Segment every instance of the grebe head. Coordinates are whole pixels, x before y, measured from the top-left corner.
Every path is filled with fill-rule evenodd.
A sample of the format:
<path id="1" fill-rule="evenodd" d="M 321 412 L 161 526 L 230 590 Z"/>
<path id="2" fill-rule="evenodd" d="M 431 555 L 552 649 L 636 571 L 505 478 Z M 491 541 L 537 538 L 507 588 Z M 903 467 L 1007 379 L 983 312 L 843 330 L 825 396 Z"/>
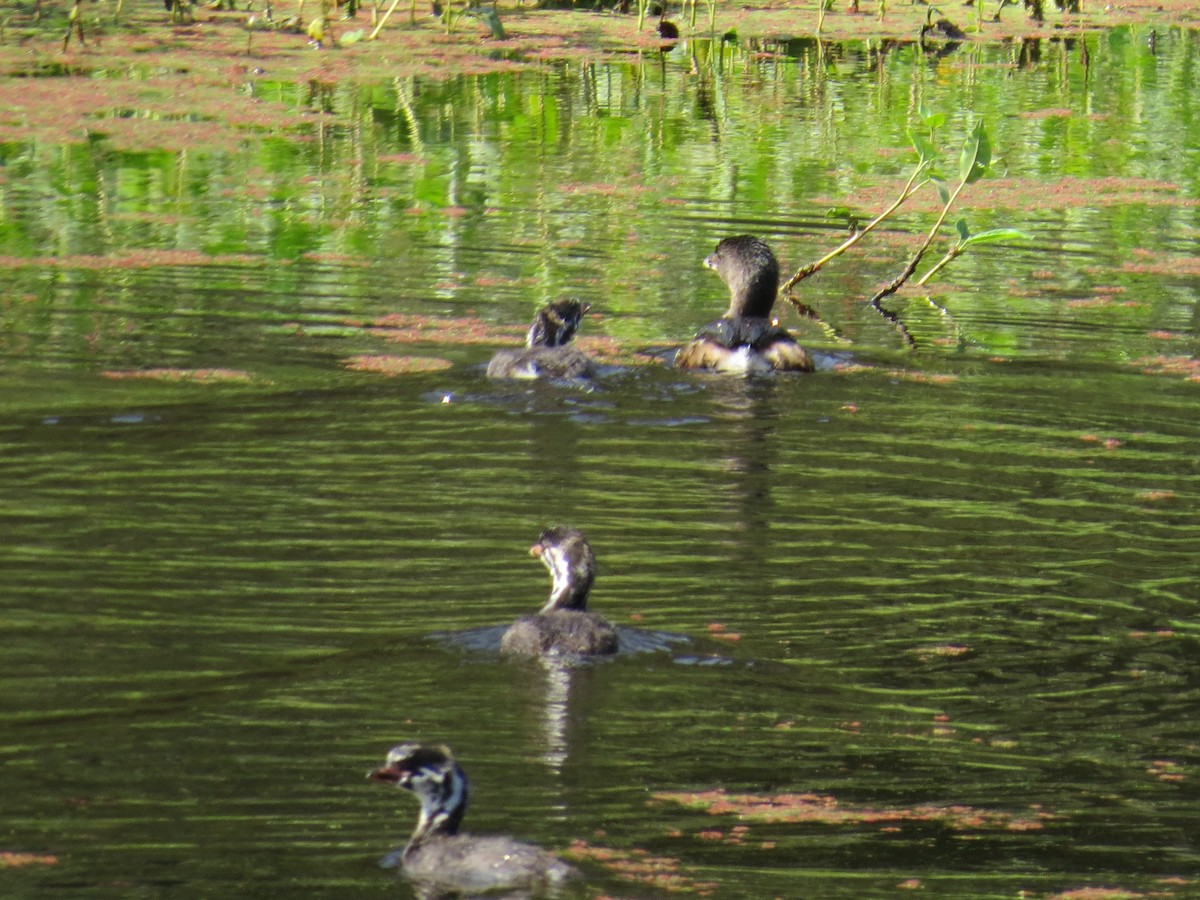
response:
<path id="1" fill-rule="evenodd" d="M 594 552 L 581 532 L 573 528 L 558 526 L 543 531 L 537 543 L 530 548 L 530 554 L 539 558 L 551 574 L 553 583 L 549 599 L 543 608 L 542 612 L 558 609 L 584 610 L 589 593 L 595 578 L 597 566 Z"/>
<path id="2" fill-rule="evenodd" d="M 527 333 L 526 340 L 527 347 L 558 347 L 570 343 L 590 306 L 575 299 L 564 299 L 544 306 L 536 314 Z"/>
<path id="3" fill-rule="evenodd" d="M 769 317 L 778 290 L 779 278 L 779 264 L 768 245 L 754 236 L 743 235 L 723 239 L 704 261 L 704 266 L 717 272 L 730 290 L 730 306 L 726 316 Z"/>
<path id="4" fill-rule="evenodd" d="M 468 785 L 466 777 L 447 746 L 416 743 L 405 743 L 393 747 L 388 753 L 385 765 L 371 772 L 368 777 L 374 781 L 394 784 L 415 794 L 421 803 L 420 816 L 409 847 L 434 834 L 451 835 L 456 833 L 467 808 L 468 798 Z"/>

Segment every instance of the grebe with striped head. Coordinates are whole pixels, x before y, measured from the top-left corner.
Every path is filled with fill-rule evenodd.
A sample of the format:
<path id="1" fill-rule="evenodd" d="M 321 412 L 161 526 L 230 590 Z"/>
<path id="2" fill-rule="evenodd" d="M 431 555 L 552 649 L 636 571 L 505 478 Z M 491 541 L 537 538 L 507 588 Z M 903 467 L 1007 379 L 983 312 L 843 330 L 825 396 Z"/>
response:
<path id="1" fill-rule="evenodd" d="M 530 548 L 530 554 L 540 559 L 550 573 L 553 581 L 549 599 L 538 613 L 521 617 L 504 634 L 501 640 L 501 651 L 506 653 L 532 656 L 556 654 L 583 656 L 611 655 L 618 651 L 618 637 L 616 631 L 602 616 L 586 610 L 586 604 L 596 573 L 596 558 L 591 546 L 579 530 L 560 526 L 543 531 L 537 543 Z"/>
<path id="2" fill-rule="evenodd" d="M 371 780 L 395 785 L 413 793 L 421 803 L 417 826 L 405 847 L 383 858 L 384 867 L 398 867 L 419 889 L 422 896 L 443 896 L 447 893 L 542 890 L 551 889 L 579 875 L 576 869 L 539 847 L 504 836 L 474 836 L 459 831 L 468 803 L 468 779 L 448 747 L 414 742 L 397 745 L 389 751 L 384 765 L 368 774 Z"/>
<path id="3" fill-rule="evenodd" d="M 502 350 L 493 355 L 487 369 L 487 377 L 495 379 L 535 379 L 540 378 L 585 379 L 595 375 L 595 363 L 571 342 L 590 306 L 575 299 L 564 299 L 544 306 L 536 314 L 526 335 L 526 347 L 519 350 Z"/>

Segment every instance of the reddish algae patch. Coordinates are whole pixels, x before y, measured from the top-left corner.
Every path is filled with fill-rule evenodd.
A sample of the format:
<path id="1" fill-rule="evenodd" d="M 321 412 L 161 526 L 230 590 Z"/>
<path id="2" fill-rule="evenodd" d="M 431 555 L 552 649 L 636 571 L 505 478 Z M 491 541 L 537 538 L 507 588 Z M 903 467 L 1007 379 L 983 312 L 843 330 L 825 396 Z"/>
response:
<path id="1" fill-rule="evenodd" d="M 960 644 L 945 644 L 918 648 L 912 651 L 922 663 L 937 658 L 953 658 L 967 655 L 971 652 L 968 646 Z"/>
<path id="2" fill-rule="evenodd" d="M 582 840 L 575 840 L 565 855 L 577 860 L 588 860 L 602 865 L 621 879 L 650 886 L 671 893 L 687 893 L 706 896 L 718 887 L 715 883 L 697 881 L 684 872 L 680 860 L 672 857 L 652 856 L 645 850 L 620 850 L 594 845 Z"/>
<path id="3" fill-rule="evenodd" d="M 141 269 L 171 266 L 198 266 L 253 265 L 261 264 L 261 260 L 249 255 L 207 255 L 197 251 L 175 250 L 146 250 L 111 256 L 79 255 L 29 257 L 0 256 L 0 268 L 63 268 L 87 270 L 120 269 Z"/>
<path id="4" fill-rule="evenodd" d="M 394 356 L 390 355 L 359 355 L 343 360 L 343 366 L 353 371 L 369 372 L 391 376 L 444 370 L 452 367 L 452 363 L 448 360 L 432 357 Z"/>
<path id="5" fill-rule="evenodd" d="M 1065 177 L 1053 180 L 1008 177 L 984 179 L 970 186 L 963 195 L 971 205 L 997 210 L 1027 210 L 1032 198 L 1037 198 L 1038 207 L 1045 209 L 1091 208 L 1135 204 L 1190 208 L 1200 206 L 1200 200 L 1189 198 L 1181 186 L 1173 182 L 1143 178 L 1079 178 Z M 814 198 L 814 202 L 868 211 L 886 208 L 899 194 L 904 180 L 899 179 L 859 190 L 849 196 Z M 942 208 L 936 190 L 931 187 L 913 195 L 904 207 L 910 212 L 935 213 Z M 1169 271 L 1181 274 L 1173 258 Z M 1057 273 L 1043 273 L 1049 278 Z"/>
<path id="6" fill-rule="evenodd" d="M 502 0 L 497 6 L 507 37 L 494 40 L 483 21 L 462 16 L 451 34 L 425 14 L 414 23 L 404 11 L 392 16 L 375 40 L 348 40 L 356 32 L 364 39 L 371 31 L 370 17 L 365 9 L 352 21 L 329 19 L 322 48 L 315 48 L 301 29 L 247 30 L 250 13 L 196 7 L 192 23 L 173 25 L 160 4 L 124 4 L 120 23 L 114 23 L 108 10 L 81 6 L 86 42 L 61 48 L 68 4 L 43 5 L 42 22 L 35 21 L 33 3 L 14 8 L 6 18 L 6 40 L 0 47 L 0 72 L 27 75 L 50 69 L 86 75 L 93 71 L 154 73 L 146 82 L 174 81 L 183 89 L 170 92 L 185 102 L 203 86 L 219 84 L 237 86 L 265 75 L 274 80 L 332 83 L 347 79 L 368 80 L 415 77 L 443 78 L 538 67 L 548 61 L 602 61 L 623 57 L 632 52 L 656 52 L 661 45 L 652 16 L 637 30 L 637 17 L 607 11 L 538 9 L 519 0 Z M 1197 22 L 1197 10 L 1192 0 L 1164 0 L 1151 4 L 1135 0 L 1116 0 L 1107 4 L 1085 4 L 1083 12 L 1069 15 L 1048 7 L 1046 22 L 1031 21 L 1019 8 L 1009 8 L 1000 22 L 986 21 L 977 33 L 974 12 L 956 9 L 951 15 L 973 43 L 1009 41 L 1026 37 L 1057 38 L 1068 28 L 1072 34 L 1124 25 L 1186 26 Z M 814 35 L 817 23 L 815 7 L 798 8 L 792 0 L 769 0 L 751 5 L 718 5 L 715 33 L 737 30 L 738 35 L 772 40 Z M 926 7 L 914 4 L 889 4 L 882 20 L 870 4 L 862 4 L 859 14 L 841 2 L 825 15 L 821 35 L 828 41 L 865 38 L 911 40 L 926 19 Z M 257 106 L 257 98 L 247 92 L 229 107 L 249 113 Z M 694 34 L 709 35 L 707 16 L 700 15 Z M 685 17 L 676 17 L 685 38 L 690 34 Z M 57 116 L 60 126 L 70 130 L 69 115 Z M 56 88 L 69 79 L 55 77 Z"/>
<path id="7" fill-rule="evenodd" d="M 218 369 L 150 368 L 135 370 L 108 370 L 101 373 L 102 377 L 115 380 L 143 379 L 169 382 L 210 383 L 248 383 L 262 381 L 246 371 L 227 369 Z"/>
<path id="8" fill-rule="evenodd" d="M 1175 499 L 1177 495 L 1174 491 L 1164 490 L 1145 490 L 1137 493 L 1136 497 L 1139 501 L 1158 503 Z"/>
<path id="9" fill-rule="evenodd" d="M 832 371 L 840 375 L 853 375 L 865 373 L 875 373 L 884 374 L 895 380 L 917 383 L 942 385 L 953 384 L 959 381 L 959 376 L 951 374 L 925 372 L 914 370 L 886 369 L 862 363 L 837 363 Z M 857 407 L 850 411 L 857 412 Z"/>
<path id="10" fill-rule="evenodd" d="M 489 323 L 475 316 L 444 317 L 397 313 L 379 317 L 365 326 L 375 335 L 391 342 L 408 345 L 418 344 L 481 345 L 502 349 L 522 346 L 526 326 L 500 326 Z M 627 348 L 615 339 L 602 336 L 585 336 L 574 341 L 580 350 L 602 363 L 617 365 L 645 365 L 653 360 Z M 359 327 L 362 323 L 347 321 L 348 325 Z"/>
<path id="11" fill-rule="evenodd" d="M 49 866 L 58 864 L 59 860 L 56 856 L 45 854 L 34 854 L 9 851 L 0 851 L 0 869 L 11 868 L 18 868 L 33 865 Z"/>
<path id="12" fill-rule="evenodd" d="M 1128 364 L 1147 374 L 1179 376 L 1191 381 L 1200 382 L 1200 360 L 1190 356 L 1169 356 L 1161 355 L 1152 357 L 1143 357 L 1133 360 Z"/>
<path id="13" fill-rule="evenodd" d="M 813 823 L 830 825 L 863 824 L 893 825 L 907 821 L 940 821 L 957 830 L 995 829 L 1018 832 L 1042 829 L 1044 821 L 1055 817 L 1037 809 L 1022 815 L 958 805 L 943 806 L 933 805 L 891 808 L 845 807 L 830 795 L 788 793 L 772 795 L 730 794 L 721 789 L 700 792 L 665 792 L 653 794 L 653 799 L 704 811 L 712 815 L 731 815 L 742 821 L 769 823 Z"/>

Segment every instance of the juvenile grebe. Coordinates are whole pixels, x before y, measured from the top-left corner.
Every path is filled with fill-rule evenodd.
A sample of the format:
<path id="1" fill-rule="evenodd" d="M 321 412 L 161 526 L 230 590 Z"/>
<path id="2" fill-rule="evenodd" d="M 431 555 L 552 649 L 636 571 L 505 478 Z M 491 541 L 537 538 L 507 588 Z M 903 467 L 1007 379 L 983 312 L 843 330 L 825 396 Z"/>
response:
<path id="1" fill-rule="evenodd" d="M 588 378 L 594 374 L 595 366 L 592 360 L 570 343 L 590 306 L 574 299 L 565 299 L 543 306 L 535 316 L 526 336 L 526 348 L 519 350 L 500 350 L 492 357 L 487 370 L 487 377 L 498 379 L 535 379 L 540 377 L 569 379 Z"/>
<path id="2" fill-rule="evenodd" d="M 504 836 L 474 836 L 458 832 L 468 804 L 468 781 L 447 746 L 412 743 L 400 744 L 389 751 L 384 765 L 368 774 L 370 780 L 394 784 L 415 794 L 422 804 L 417 825 L 406 847 L 385 857 L 382 865 L 399 868 L 423 891 L 422 896 L 441 896 L 447 892 L 477 892 L 526 890 L 551 888 L 579 874 L 577 870 L 538 847 Z"/>
<path id="3" fill-rule="evenodd" d="M 530 655 L 559 654 L 588 655 L 608 655 L 618 652 L 618 638 L 614 629 L 601 615 L 586 611 L 585 606 L 596 572 L 596 560 L 593 550 L 580 531 L 566 527 L 553 527 L 541 533 L 538 543 L 530 547 L 530 554 L 539 558 L 550 572 L 553 582 L 549 599 L 538 613 L 521 617 L 503 634 L 500 650 L 507 653 Z"/>
<path id="4" fill-rule="evenodd" d="M 814 366 L 809 354 L 769 316 L 778 290 L 779 268 L 775 256 L 764 242 L 752 236 L 745 235 L 722 239 L 713 253 L 704 260 L 704 265 L 718 273 L 730 290 L 730 307 L 722 317 L 702 327 L 693 339 L 676 353 L 675 366 L 682 368 L 700 368 L 741 373 L 777 370 L 812 371 Z"/>

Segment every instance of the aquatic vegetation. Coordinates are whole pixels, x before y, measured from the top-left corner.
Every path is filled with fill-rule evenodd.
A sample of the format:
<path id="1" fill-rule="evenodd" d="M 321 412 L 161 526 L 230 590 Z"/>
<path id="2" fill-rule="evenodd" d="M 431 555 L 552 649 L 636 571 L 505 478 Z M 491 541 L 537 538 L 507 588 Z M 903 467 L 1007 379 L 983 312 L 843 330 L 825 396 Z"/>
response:
<path id="1" fill-rule="evenodd" d="M 1166 501 L 1174 500 L 1178 495 L 1173 491 L 1159 490 L 1146 490 L 1138 492 L 1136 498 L 1141 501 L 1159 503 Z M 1160 632 L 1158 636 L 1170 636 L 1171 632 Z"/>
<path id="2" fill-rule="evenodd" d="M 844 806 L 834 796 L 811 793 L 783 793 L 771 795 L 728 793 L 723 789 L 693 792 L 660 792 L 652 795 L 654 800 L 700 810 L 714 816 L 732 815 L 741 822 L 779 824 L 815 823 L 829 825 L 864 824 L 892 825 L 909 821 L 939 821 L 956 830 L 995 829 L 1018 832 L 1043 829 L 1045 821 L 1058 817 L 1035 806 L 1029 812 L 1020 814 L 981 809 L 965 805 L 942 805 L 932 804 L 909 807 L 883 808 Z"/>
<path id="3" fill-rule="evenodd" d="M 953 658 L 965 656 L 971 653 L 971 648 L 963 644 L 951 643 L 917 648 L 910 652 L 921 662 L 928 662 L 937 658 Z"/>
<path id="4" fill-rule="evenodd" d="M 343 366 L 351 371 L 370 372 L 391 376 L 444 370 L 454 365 L 449 361 L 442 358 L 387 355 L 358 355 L 343 360 Z"/>
<path id="5" fill-rule="evenodd" d="M 42 866 L 53 866 L 59 863 L 58 857 L 48 854 L 36 854 L 11 851 L 0 851 L 0 870 L 8 868 L 18 868 L 35 865 Z"/>
<path id="6" fill-rule="evenodd" d="M 1182 764 L 1171 760 L 1155 760 L 1146 769 L 1147 774 L 1161 781 L 1176 783 L 1181 783 L 1187 779 L 1185 768 Z"/>
<path id="7" fill-rule="evenodd" d="M 423 344 L 430 343 L 465 346 L 482 345 L 519 345 L 523 336 L 523 329 L 513 326 L 491 324 L 477 317 L 459 317 L 451 318 L 395 313 L 380 317 L 365 326 L 373 335 L 399 344 Z M 613 338 L 594 335 L 576 338 L 575 343 L 583 350 L 603 363 L 629 365 L 648 365 L 660 362 L 657 358 L 639 353 Z M 358 363 L 349 367 L 364 371 L 371 370 L 372 365 L 360 362 L 374 357 L 354 357 Z M 351 325 L 362 326 L 357 322 L 346 322 Z"/>
<path id="8" fill-rule="evenodd" d="M 1114 437 L 1103 438 L 1096 434 L 1088 433 L 1079 436 L 1079 440 L 1085 443 L 1098 444 L 1109 450 L 1114 450 L 1118 448 L 1122 445 L 1123 441 Z"/>
<path id="9" fill-rule="evenodd" d="M 524 331 L 520 328 L 495 326 L 477 317 L 444 318 L 414 314 L 394 313 L 377 318 L 367 326 L 374 335 L 402 344 L 425 343 L 468 345 L 507 343 Z"/>
<path id="10" fill-rule="evenodd" d="M 718 887 L 717 883 L 699 881 L 687 874 L 678 858 L 651 855 L 648 851 L 638 849 L 622 850 L 591 844 L 583 840 L 575 840 L 563 855 L 575 860 L 587 860 L 601 865 L 623 880 L 651 886 L 670 893 L 690 893 L 706 896 Z"/>
<path id="11" fill-rule="evenodd" d="M 100 373 L 103 378 L 114 380 L 152 380 L 168 382 L 185 382 L 205 384 L 212 383 L 241 383 L 246 384 L 254 382 L 262 383 L 266 380 L 259 378 L 246 371 L 229 369 L 148 368 L 132 370 L 110 370 Z"/>
<path id="12" fill-rule="evenodd" d="M 959 382 L 959 376 L 948 373 L 939 373 L 916 370 L 891 368 L 887 369 L 863 363 L 837 363 L 833 370 L 838 375 L 855 375 L 867 373 L 884 374 L 893 380 L 910 382 L 915 383 L 944 385 Z M 859 408 L 855 407 L 848 412 L 857 412 Z"/>
<path id="13" fill-rule="evenodd" d="M 1200 359 L 1190 356 L 1175 356 L 1160 355 L 1151 357 L 1141 357 L 1130 361 L 1129 365 L 1140 370 L 1145 374 L 1178 376 L 1193 382 L 1200 382 Z"/>
<path id="14" fill-rule="evenodd" d="M 899 193 L 885 209 L 861 227 L 855 222 L 848 237 L 834 249 L 817 260 L 802 267 L 780 287 L 779 293 L 808 318 L 819 320 L 815 311 L 790 294 L 794 287 L 855 246 L 866 236 L 891 217 L 921 189 L 930 184 L 935 188 L 942 205 L 939 215 L 901 272 L 870 298 L 868 303 L 895 326 L 910 346 L 916 346 L 916 341 L 897 316 L 880 305 L 882 300 L 898 291 L 914 274 L 924 255 L 928 252 L 962 191 L 985 176 L 993 164 L 990 139 L 982 121 L 977 121 L 964 141 L 959 154 L 957 184 L 952 187 L 937 169 L 940 153 L 936 139 L 937 133 L 947 120 L 944 115 L 921 110 L 919 114 L 920 127 L 909 131 L 909 139 L 919 158 Z M 1023 238 L 1023 232 L 1010 228 L 996 228 L 972 234 L 965 218 L 960 217 L 955 224 L 957 238 L 936 263 L 913 283 L 922 287 L 936 274 L 971 247 Z M 949 312 L 929 298 L 930 303 L 948 318 Z"/>

